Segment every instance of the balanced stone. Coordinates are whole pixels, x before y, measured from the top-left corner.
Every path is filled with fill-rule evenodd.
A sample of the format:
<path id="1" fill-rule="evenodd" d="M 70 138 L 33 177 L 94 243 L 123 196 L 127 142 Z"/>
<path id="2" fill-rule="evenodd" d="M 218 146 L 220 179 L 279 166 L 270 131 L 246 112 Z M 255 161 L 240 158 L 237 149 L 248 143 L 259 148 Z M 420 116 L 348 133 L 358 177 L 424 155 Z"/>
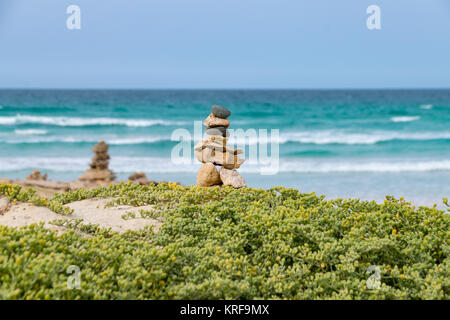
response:
<path id="1" fill-rule="evenodd" d="M 236 155 L 234 155 L 234 168 L 239 168 L 245 161 L 244 159 L 240 158 Z"/>
<path id="2" fill-rule="evenodd" d="M 223 107 L 215 105 L 212 107 L 212 111 L 213 115 L 219 118 L 226 119 L 231 115 L 231 112 L 227 109 Z"/>
<path id="3" fill-rule="evenodd" d="M 235 169 L 231 170 L 224 168 L 220 168 L 219 172 L 221 180 L 225 186 L 226 185 L 231 186 L 235 188 L 239 188 L 246 187 L 245 179 L 241 176 L 239 174 Z"/>
<path id="4" fill-rule="evenodd" d="M 216 150 L 221 151 L 225 151 L 226 147 L 227 140 L 225 137 L 219 136 L 208 136 L 207 138 L 197 143 L 197 144 L 194 148 L 195 151 L 200 151 L 207 147 Z"/>
<path id="5" fill-rule="evenodd" d="M 228 128 L 229 126 L 229 122 L 227 119 L 223 119 L 215 116 L 211 113 L 205 120 L 203 124 L 204 126 L 209 127 L 223 127 Z"/>
<path id="6" fill-rule="evenodd" d="M 207 128 L 206 130 L 206 134 L 212 136 L 216 136 L 229 137 L 229 133 L 227 129 L 228 128 L 222 127 L 215 127 L 213 128 Z"/>
<path id="7" fill-rule="evenodd" d="M 242 153 L 244 153 L 242 149 L 238 149 L 226 148 L 226 150 L 225 151 L 230 153 L 234 155 L 244 154 Z"/>
<path id="8" fill-rule="evenodd" d="M 99 169 L 101 170 L 108 169 L 109 163 L 109 161 L 107 160 L 98 160 L 96 161 L 91 163 L 90 166 L 93 169 Z"/>
<path id="9" fill-rule="evenodd" d="M 220 165 L 228 169 L 239 168 L 241 164 L 246 160 L 243 159 L 238 157 L 238 156 L 228 152 L 219 152 L 214 150 L 210 148 L 206 148 L 201 151 L 195 151 L 195 155 L 197 159 L 201 162 L 206 163 L 212 163 L 216 165 Z"/>
<path id="10" fill-rule="evenodd" d="M 198 161 L 203 163 L 214 162 L 214 153 L 213 155 L 214 150 L 210 148 L 205 148 L 200 151 L 194 151 L 196 157 Z"/>
<path id="11" fill-rule="evenodd" d="M 214 164 L 210 163 L 205 163 L 199 170 L 197 178 L 197 184 L 198 186 L 207 187 L 221 184 L 221 179 L 219 173 L 216 168 Z"/>
<path id="12" fill-rule="evenodd" d="M 215 152 L 213 155 L 213 161 L 214 163 L 230 169 L 234 168 L 235 164 L 235 162 L 234 155 L 231 154 L 227 152 Z"/>
<path id="13" fill-rule="evenodd" d="M 101 141 L 93 147 L 92 152 L 99 154 L 107 152 L 109 148 L 108 144 L 107 144 L 103 141 Z"/>
<path id="14" fill-rule="evenodd" d="M 93 162 L 100 161 L 109 160 L 110 158 L 109 154 L 107 153 L 97 153 L 92 159 Z"/>

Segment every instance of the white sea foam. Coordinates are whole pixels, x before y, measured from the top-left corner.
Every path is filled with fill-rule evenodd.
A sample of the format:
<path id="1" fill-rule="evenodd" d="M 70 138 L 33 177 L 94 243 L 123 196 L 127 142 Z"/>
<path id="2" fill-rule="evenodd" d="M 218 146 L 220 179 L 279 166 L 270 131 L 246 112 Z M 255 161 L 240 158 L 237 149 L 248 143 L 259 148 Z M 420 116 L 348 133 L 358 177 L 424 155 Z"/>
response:
<path id="1" fill-rule="evenodd" d="M 334 161 L 328 160 L 294 159 L 296 160 L 280 159 L 280 164 L 279 173 L 360 173 L 364 172 L 379 173 L 420 172 L 445 171 L 450 171 L 450 160 L 429 160 L 405 161 L 393 160 L 389 161 L 375 160 L 360 160 L 356 161 L 344 160 Z M 118 173 L 129 173 L 137 171 L 160 173 L 190 173 L 195 174 L 198 170 L 201 164 L 192 159 L 185 164 L 173 164 L 169 158 L 141 157 L 117 157 L 113 156 L 110 165 L 111 169 Z M 22 170 L 31 170 L 35 169 L 48 170 L 59 172 L 82 172 L 87 168 L 90 161 L 88 157 L 83 158 L 61 157 L 54 158 L 28 157 L 22 157 L 6 158 L 2 157 L 0 160 L 0 172 L 6 172 Z M 261 165 L 247 164 L 247 163 L 238 170 L 243 173 L 260 173 Z"/>
<path id="2" fill-rule="evenodd" d="M 408 161 L 404 162 L 396 161 L 337 161 L 333 162 L 327 161 L 307 161 L 297 160 L 295 161 L 286 161 L 281 163 L 280 172 L 312 173 L 353 172 L 365 172 L 384 173 L 388 172 L 392 173 L 399 172 L 417 172 L 440 171 L 450 171 L 450 160 L 428 161 Z"/>
<path id="3" fill-rule="evenodd" d="M 18 129 L 14 131 L 15 134 L 21 136 L 25 136 L 42 135 L 46 135 L 47 133 L 47 131 L 45 130 L 36 129 L 18 130 Z"/>
<path id="4" fill-rule="evenodd" d="M 347 144 L 351 145 L 356 144 L 376 144 L 374 143 L 396 140 L 418 140 L 422 141 L 427 140 L 446 139 L 450 139 L 450 132 L 411 132 L 411 133 L 392 131 L 376 131 L 364 133 L 353 133 L 335 130 L 324 130 L 320 131 L 288 132 L 280 134 L 279 143 L 282 144 L 293 142 L 311 144 Z M 247 144 L 252 145 L 258 143 L 258 138 L 235 137 L 231 136 L 229 142 L 229 143 L 239 145 Z"/>
<path id="5" fill-rule="evenodd" d="M 425 110 L 429 110 L 433 108 L 433 105 L 431 104 L 423 104 L 425 105 L 421 105 L 420 108 Z"/>
<path id="6" fill-rule="evenodd" d="M 18 135 L 22 136 L 21 138 L 13 137 L 6 137 L 3 135 L 0 143 L 15 144 L 29 144 L 52 143 L 96 143 L 102 140 L 111 145 L 127 145 L 151 143 L 162 141 L 169 141 L 171 137 L 159 136 L 137 137 L 121 138 L 117 137 L 101 136 L 102 135 L 94 136 L 37 136 L 40 135 L 45 135 L 45 129 L 40 132 L 33 132 L 26 130 L 22 130 L 27 132 L 14 132 Z"/>
<path id="7" fill-rule="evenodd" d="M 158 125 L 168 126 L 173 125 L 180 125 L 189 124 L 189 122 L 174 121 L 170 121 L 159 119 L 131 119 L 109 118 L 89 118 L 67 117 L 55 117 L 39 116 L 21 115 L 19 114 L 15 116 L 0 117 L 0 125 L 30 124 L 40 124 L 57 126 L 68 127 L 98 126 L 117 126 L 140 127 L 148 127 Z"/>
<path id="8" fill-rule="evenodd" d="M 320 131 L 290 132 L 281 133 L 277 142 L 280 144 L 293 143 L 316 144 L 322 145 L 329 144 L 342 144 L 353 145 L 360 144 L 367 145 L 396 140 L 417 141 L 422 141 L 442 139 L 450 139 L 450 131 L 422 132 L 375 131 L 364 133 L 354 133 L 335 130 L 324 130 Z M 17 144 L 62 143 L 94 143 L 103 140 L 112 145 L 132 145 L 171 141 L 170 135 L 146 136 L 128 136 L 106 135 L 80 135 L 58 136 L 43 136 L 43 132 L 36 132 L 25 130 L 16 130 L 16 136 L 0 135 L 0 143 Z M 228 144 L 237 146 L 258 144 L 260 140 L 257 136 L 253 137 L 246 137 L 230 136 Z M 270 143 L 270 132 L 268 142 Z M 185 139 L 192 139 L 192 136 Z"/>
<path id="9" fill-rule="evenodd" d="M 393 117 L 392 116 L 391 121 L 396 122 L 409 122 L 416 121 L 420 119 L 420 116 L 396 116 L 398 117 Z"/>

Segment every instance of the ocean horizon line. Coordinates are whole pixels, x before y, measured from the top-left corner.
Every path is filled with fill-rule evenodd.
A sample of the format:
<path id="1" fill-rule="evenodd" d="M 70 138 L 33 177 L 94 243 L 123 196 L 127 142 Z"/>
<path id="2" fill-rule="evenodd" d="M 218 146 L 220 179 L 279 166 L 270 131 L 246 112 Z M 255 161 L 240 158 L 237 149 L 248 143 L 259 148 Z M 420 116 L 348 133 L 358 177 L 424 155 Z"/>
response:
<path id="1" fill-rule="evenodd" d="M 450 87 L 395 87 L 391 88 L 381 87 L 368 87 L 354 88 L 350 87 L 346 88 L 331 88 L 291 88 L 285 87 L 275 88 L 273 87 L 243 88 L 184 88 L 180 87 L 176 88 L 146 88 L 132 87 L 128 88 L 124 87 L 93 87 L 89 88 L 75 87 L 34 87 L 30 88 L 12 87 L 1 87 L 0 91 L 257 91 L 303 91 L 307 92 L 316 91 L 420 91 L 450 91 Z"/>

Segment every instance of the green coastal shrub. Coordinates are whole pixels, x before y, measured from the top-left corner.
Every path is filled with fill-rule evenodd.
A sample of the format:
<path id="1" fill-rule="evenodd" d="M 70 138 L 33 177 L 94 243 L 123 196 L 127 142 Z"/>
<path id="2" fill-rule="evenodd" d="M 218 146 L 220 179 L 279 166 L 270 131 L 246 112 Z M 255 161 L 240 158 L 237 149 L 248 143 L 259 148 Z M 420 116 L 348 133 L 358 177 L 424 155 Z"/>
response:
<path id="1" fill-rule="evenodd" d="M 187 187 L 174 184 L 160 184 L 147 187 L 126 183 L 92 190 L 81 190 L 57 195 L 51 200 L 62 206 L 73 201 L 96 197 L 114 198 L 109 205 L 124 204 L 136 206 L 153 205 L 155 217 L 159 217 L 165 222 L 156 234 L 152 228 L 118 234 L 94 227 L 81 227 L 78 221 L 65 226 L 78 231 L 69 231 L 61 234 L 36 225 L 21 229 L 0 227 L 0 299 L 318 299 L 448 299 L 450 292 L 449 272 L 450 268 L 450 216 L 442 210 L 425 207 L 416 208 L 409 203 L 389 197 L 382 203 L 344 199 L 327 200 L 323 197 L 280 187 L 267 190 L 249 188 L 237 190 L 229 187 L 213 188 Z M 80 289 L 68 289 L 67 280 L 74 275 L 66 272 L 72 264 L 80 268 Z"/>
<path id="2" fill-rule="evenodd" d="M 46 207 L 58 214 L 67 215 L 71 215 L 72 211 L 69 207 L 65 207 L 62 202 L 52 199 L 48 199 L 40 197 L 37 195 L 35 190 L 31 188 L 24 190 L 20 185 L 14 185 L 10 184 L 0 183 L 0 195 L 6 196 L 9 200 L 14 202 L 14 203 L 18 201 L 23 202 L 28 202 L 33 204 L 37 206 L 41 206 Z"/>

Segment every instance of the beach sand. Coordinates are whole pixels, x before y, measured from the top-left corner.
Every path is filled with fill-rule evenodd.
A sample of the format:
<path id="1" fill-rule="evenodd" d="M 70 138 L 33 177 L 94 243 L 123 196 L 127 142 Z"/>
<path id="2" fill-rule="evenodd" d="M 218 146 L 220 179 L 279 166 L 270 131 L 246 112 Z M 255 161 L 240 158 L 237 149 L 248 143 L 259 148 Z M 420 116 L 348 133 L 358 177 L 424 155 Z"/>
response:
<path id="1" fill-rule="evenodd" d="M 123 232 L 129 230 L 138 230 L 148 226 L 154 226 L 154 231 L 158 230 L 163 223 L 159 220 L 147 218 L 139 218 L 126 219 L 122 218 L 123 215 L 131 212 L 136 214 L 139 217 L 138 210 L 152 210 L 152 206 L 131 207 L 123 205 L 111 207 L 104 206 L 113 199 L 91 199 L 73 202 L 66 205 L 75 211 L 70 215 L 60 215 L 53 212 L 47 208 L 37 206 L 27 203 L 12 203 L 5 197 L 0 197 L 0 225 L 12 227 L 20 227 L 43 222 L 45 227 L 57 231 L 65 231 L 64 227 L 56 226 L 50 223 L 55 220 L 72 220 L 83 219 L 82 224 L 95 224 L 102 228 L 109 228 L 115 232 Z M 41 192 L 50 193 L 52 190 L 41 190 Z"/>

